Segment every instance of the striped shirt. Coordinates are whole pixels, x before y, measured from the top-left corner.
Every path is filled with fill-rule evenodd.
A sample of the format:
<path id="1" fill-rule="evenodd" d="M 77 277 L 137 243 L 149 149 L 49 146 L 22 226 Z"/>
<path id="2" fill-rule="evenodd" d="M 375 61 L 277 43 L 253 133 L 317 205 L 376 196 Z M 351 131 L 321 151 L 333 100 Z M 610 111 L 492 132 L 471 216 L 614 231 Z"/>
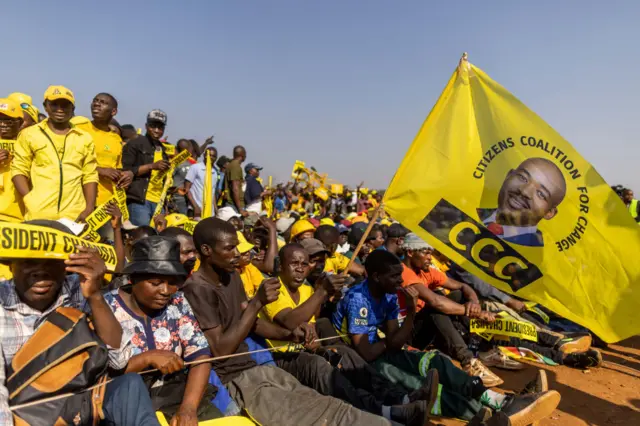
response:
<path id="1" fill-rule="evenodd" d="M 15 355 L 44 321 L 47 315 L 59 307 L 72 307 L 81 310 L 89 315 L 91 313 L 89 304 L 82 294 L 78 274 L 67 275 L 62 285 L 57 300 L 46 310 L 42 312 L 32 308 L 20 300 L 16 292 L 13 280 L 0 281 L 0 352 L 4 366 L 0 371 L 0 425 L 11 425 L 13 421 L 8 402 L 8 391 L 5 385 L 7 368 Z M 109 347 L 109 365 L 116 370 L 123 369 L 127 363 L 131 353 L 129 345 L 124 345 L 118 350 Z M 123 341 L 130 340 L 123 335 Z"/>

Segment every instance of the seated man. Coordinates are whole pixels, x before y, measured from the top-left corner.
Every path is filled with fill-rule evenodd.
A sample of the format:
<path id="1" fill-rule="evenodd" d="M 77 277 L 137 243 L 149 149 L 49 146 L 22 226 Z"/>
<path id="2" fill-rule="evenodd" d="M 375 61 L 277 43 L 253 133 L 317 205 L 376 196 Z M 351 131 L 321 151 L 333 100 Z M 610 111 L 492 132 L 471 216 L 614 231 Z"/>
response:
<path id="1" fill-rule="evenodd" d="M 120 349 L 122 329 L 100 292 L 106 267 L 98 255 L 86 248 L 78 247 L 79 253 L 70 255 L 69 260 L 41 259 L 11 259 L 12 280 L 0 282 L 0 330 L 0 344 L 4 365 L 0 370 L 0 424 L 11 425 L 13 420 L 9 407 L 8 393 L 5 384 L 5 372 L 20 347 L 25 344 L 43 322 L 46 316 L 60 307 L 73 307 L 89 313 L 97 334 L 109 348 L 109 365 L 116 370 L 124 368 L 128 360 L 128 350 Z M 140 376 L 136 374 L 127 374 L 116 378 L 107 385 L 103 406 L 105 419 L 113 424 L 124 425 L 158 425 L 149 395 Z M 70 230 L 56 221 L 34 220 L 26 224 L 44 226 L 71 234 Z"/>
<path id="2" fill-rule="evenodd" d="M 373 369 L 352 349 L 344 345 L 330 345 L 320 349 L 318 344 L 306 345 L 309 350 L 325 356 L 329 362 L 338 354 L 335 368 L 326 363 L 321 364 L 327 366 L 319 372 L 320 386 L 313 387 L 321 393 L 338 397 L 350 403 L 356 407 L 404 424 L 423 426 L 430 409 L 425 398 L 430 398 L 431 404 L 435 401 L 437 390 L 437 372 L 430 382 L 428 389 L 422 389 L 409 395 L 405 389 L 398 387 L 380 375 Z M 280 250 L 281 268 L 278 277 L 281 283 L 280 292 L 277 300 L 263 307 L 263 312 L 268 320 L 289 330 L 294 330 L 302 325 L 315 328 L 315 317 L 322 305 L 332 295 L 340 294 L 346 277 L 338 275 L 325 275 L 317 282 L 315 289 L 304 282 L 309 270 L 309 257 L 303 246 L 295 243 L 287 245 Z M 277 365 L 286 370 L 292 364 L 298 360 L 313 366 L 308 360 L 311 355 L 307 353 L 295 353 L 305 349 L 298 345 L 287 345 L 286 341 L 269 341 L 271 347 L 280 347 L 280 352 L 273 354 Z M 304 385 L 314 385 L 303 381 L 306 374 L 299 379 Z M 303 243 L 313 242 L 321 243 L 314 239 L 306 239 Z M 290 371 L 294 376 L 298 376 L 294 371 Z"/>
<path id="3" fill-rule="evenodd" d="M 332 319 L 335 328 L 347 336 L 347 340 L 361 356 L 391 381 L 402 384 L 409 389 L 417 389 L 421 387 L 427 371 L 431 368 L 437 369 L 442 388 L 431 414 L 469 420 L 480 411 L 482 405 L 507 414 L 513 426 L 524 426 L 547 416 L 555 409 L 561 399 L 559 393 L 552 391 L 515 396 L 501 394 L 486 388 L 479 377 L 474 377 L 455 367 L 449 359 L 436 351 L 423 352 L 403 350 L 404 345 L 410 340 L 416 314 L 417 291 L 410 287 L 402 289 L 406 307 L 406 316 L 401 327 L 397 318 L 399 312 L 397 290 L 401 288 L 403 265 L 395 255 L 383 250 L 376 250 L 368 258 L 365 264 L 368 280 L 351 288 L 339 303 Z M 379 329 L 386 334 L 382 339 L 378 333 Z"/>
<path id="4" fill-rule="evenodd" d="M 137 373 L 152 368 L 160 369 L 160 374 L 151 377 L 150 390 L 155 408 L 170 417 L 174 417 L 178 424 L 188 424 L 224 416 L 209 402 L 215 395 L 215 388 L 206 385 L 211 369 L 211 363 L 202 363 L 189 368 L 188 374 L 182 373 L 185 362 L 196 361 L 211 357 L 209 346 L 184 295 L 176 290 L 188 275 L 180 260 L 180 243 L 171 237 L 153 236 L 138 241 L 133 248 L 133 260 L 122 273 L 128 274 L 132 286 L 111 291 L 105 295 L 105 299 L 119 321 L 125 334 L 132 342 L 132 354 L 125 371 Z"/>
<path id="5" fill-rule="evenodd" d="M 299 332 L 295 333 L 257 318 L 259 311 L 266 305 L 277 299 L 280 285 L 279 279 L 268 279 L 262 283 L 253 299 L 248 300 L 236 268 L 239 261 L 238 240 L 234 226 L 217 218 L 207 218 L 198 223 L 194 231 L 194 241 L 201 258 L 201 267 L 189 277 L 182 288 L 208 341 L 214 356 L 238 355 L 213 362 L 213 368 L 226 386 L 235 402 L 260 424 L 314 424 L 351 425 L 389 425 L 389 420 L 359 410 L 337 399 L 322 395 L 302 385 L 292 375 L 277 367 L 269 365 L 258 366 L 247 352 L 248 348 L 245 340 L 252 331 L 264 338 L 301 341 Z"/>
<path id="6" fill-rule="evenodd" d="M 342 273 L 349 267 L 348 273 L 356 275 L 364 275 L 364 267 L 354 262 L 349 266 L 350 259 L 346 256 L 336 251 L 340 240 L 340 234 L 336 226 L 322 225 L 315 230 L 314 238 L 322 242 L 327 248 L 329 255 L 326 261 L 325 268 L 326 272 Z"/>
<path id="7" fill-rule="evenodd" d="M 180 262 L 183 266 L 186 272 L 187 276 L 191 274 L 197 262 L 197 252 L 194 244 L 192 235 L 187 231 L 181 228 L 170 226 L 161 232 L 159 235 L 177 240 L 180 245 Z"/>
<path id="8" fill-rule="evenodd" d="M 315 286 L 316 282 L 325 274 L 324 270 L 329 252 L 321 241 L 313 238 L 302 241 L 301 244 L 309 257 L 309 271 L 306 278 L 307 281 L 311 286 Z"/>
<path id="9" fill-rule="evenodd" d="M 403 262 L 402 287 L 415 289 L 418 294 L 415 322 L 409 343 L 420 350 L 425 349 L 435 336 L 436 343 L 441 350 L 461 363 L 462 369 L 470 375 L 481 377 L 484 386 L 493 387 L 502 384 L 503 380 L 493 373 L 476 358 L 453 323 L 458 321 L 468 329 L 469 321 L 462 321 L 461 317 L 482 319 L 490 321 L 494 320 L 493 314 L 483 311 L 476 293 L 468 285 L 455 281 L 431 266 L 431 255 L 432 247 L 412 232 L 404 237 L 403 247 L 405 254 Z M 439 286 L 451 291 L 446 297 L 433 291 Z M 399 297 L 400 307 L 402 312 L 404 297 Z"/>

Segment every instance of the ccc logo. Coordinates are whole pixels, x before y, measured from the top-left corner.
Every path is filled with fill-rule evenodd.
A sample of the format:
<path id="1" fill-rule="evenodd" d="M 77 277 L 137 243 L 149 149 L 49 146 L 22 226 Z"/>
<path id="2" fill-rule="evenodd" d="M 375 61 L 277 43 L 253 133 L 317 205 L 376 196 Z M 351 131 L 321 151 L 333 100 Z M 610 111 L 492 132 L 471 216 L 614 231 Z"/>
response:
<path id="1" fill-rule="evenodd" d="M 474 265 L 490 276 L 507 284 L 515 291 L 533 282 L 542 277 L 542 273 L 537 266 L 531 263 L 511 247 L 489 231 L 481 224 L 442 198 L 420 223 L 421 227 L 445 244 L 457 252 Z"/>

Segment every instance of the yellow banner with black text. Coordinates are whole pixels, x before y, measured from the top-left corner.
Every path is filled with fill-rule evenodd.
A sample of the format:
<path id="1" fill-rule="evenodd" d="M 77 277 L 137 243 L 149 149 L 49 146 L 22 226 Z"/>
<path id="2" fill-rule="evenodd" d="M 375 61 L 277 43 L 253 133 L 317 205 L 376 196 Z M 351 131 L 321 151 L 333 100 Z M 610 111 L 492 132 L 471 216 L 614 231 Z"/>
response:
<path id="1" fill-rule="evenodd" d="M 480 334 L 485 336 L 489 335 L 492 336 L 496 335 L 503 336 L 515 337 L 532 341 L 538 342 L 537 331 L 534 325 L 532 324 L 508 318 L 496 318 L 495 322 L 490 322 L 478 319 L 472 319 L 470 322 L 470 332 Z"/>
<path id="2" fill-rule="evenodd" d="M 640 249 L 640 229 L 616 194 L 592 166 L 559 134 L 533 112 L 481 70 L 463 59 L 427 118 L 398 169 L 384 197 L 385 210 L 394 218 L 429 242 L 436 249 L 468 271 L 502 290 L 540 304 L 558 314 L 590 329 L 607 342 L 614 342 L 640 333 L 640 317 L 636 314 L 640 301 L 640 263 L 633 260 Z"/>
<path id="3" fill-rule="evenodd" d="M 63 260 L 68 259 L 70 254 L 77 252 L 76 246 L 82 246 L 96 249 L 110 271 L 114 271 L 117 263 L 117 257 L 114 248 L 108 245 L 95 243 L 73 235 L 51 228 L 32 225 L 4 222 L 0 224 L 0 259 L 54 259 Z"/>
<path id="4" fill-rule="evenodd" d="M 100 237 L 97 231 L 112 218 L 107 210 L 107 206 L 111 203 L 115 203 L 119 208 L 122 213 L 122 221 L 126 221 L 129 217 L 128 210 L 126 203 L 126 194 L 124 189 L 116 188 L 112 197 L 104 203 L 96 208 L 85 220 L 87 226 L 83 233 L 79 237 L 92 241 L 100 241 Z"/>

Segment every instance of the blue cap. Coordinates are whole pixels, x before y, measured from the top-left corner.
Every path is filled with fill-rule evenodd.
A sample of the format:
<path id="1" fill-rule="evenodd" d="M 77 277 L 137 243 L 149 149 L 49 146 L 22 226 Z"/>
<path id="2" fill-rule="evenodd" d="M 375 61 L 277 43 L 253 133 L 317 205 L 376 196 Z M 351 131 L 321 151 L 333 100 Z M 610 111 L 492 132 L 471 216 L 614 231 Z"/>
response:
<path id="1" fill-rule="evenodd" d="M 245 166 L 244 171 L 245 169 L 245 173 L 249 173 L 250 170 L 256 168 L 254 169 L 261 170 L 262 170 L 262 167 L 254 163 L 249 163 Z"/>

